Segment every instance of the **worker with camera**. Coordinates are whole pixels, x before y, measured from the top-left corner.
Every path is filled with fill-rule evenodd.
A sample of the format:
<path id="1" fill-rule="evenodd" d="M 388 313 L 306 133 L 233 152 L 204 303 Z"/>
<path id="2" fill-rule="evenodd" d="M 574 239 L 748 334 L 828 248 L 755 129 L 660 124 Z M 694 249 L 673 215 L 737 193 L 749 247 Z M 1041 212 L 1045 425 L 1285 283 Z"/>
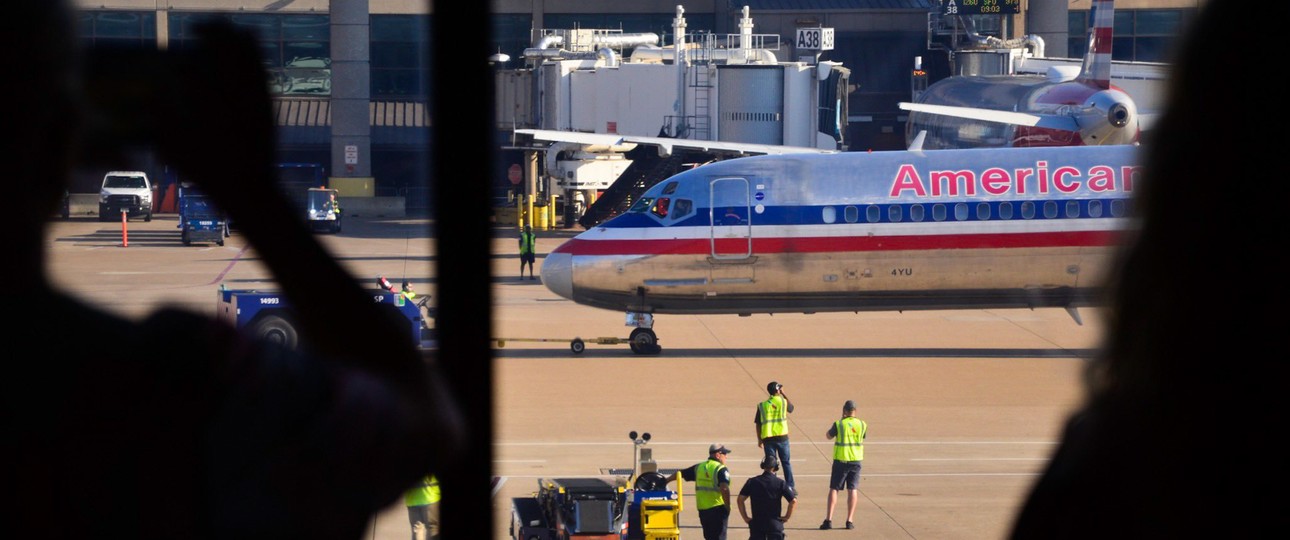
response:
<path id="1" fill-rule="evenodd" d="M 793 413 L 794 406 L 783 391 L 783 385 L 773 380 L 767 386 L 768 398 L 758 404 L 754 421 L 758 442 L 758 447 L 763 449 L 766 456 L 777 457 L 784 472 L 784 478 L 790 489 L 796 492 L 790 461 L 788 414 Z"/>

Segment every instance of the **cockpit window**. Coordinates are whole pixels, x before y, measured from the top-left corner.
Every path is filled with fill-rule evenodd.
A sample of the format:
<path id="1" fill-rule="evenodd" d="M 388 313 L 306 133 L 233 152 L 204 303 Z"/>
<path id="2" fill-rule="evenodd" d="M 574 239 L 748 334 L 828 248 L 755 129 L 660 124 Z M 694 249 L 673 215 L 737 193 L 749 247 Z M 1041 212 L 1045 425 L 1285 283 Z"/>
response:
<path id="1" fill-rule="evenodd" d="M 643 197 L 633 204 L 629 211 L 633 213 L 643 213 L 650 209 L 655 199 L 651 197 Z"/>
<path id="2" fill-rule="evenodd" d="M 693 204 L 691 200 L 687 199 L 677 199 L 674 203 L 672 209 L 672 216 L 673 220 L 679 220 L 688 216 L 693 212 Z"/>
<path id="3" fill-rule="evenodd" d="M 667 195 L 673 194 L 678 186 L 678 182 L 673 181 L 667 184 L 663 190 L 662 194 Z"/>
<path id="4" fill-rule="evenodd" d="M 670 203 L 670 198 L 663 197 L 658 199 L 653 206 L 652 212 L 657 216 L 661 218 L 666 218 L 668 215 Z"/>

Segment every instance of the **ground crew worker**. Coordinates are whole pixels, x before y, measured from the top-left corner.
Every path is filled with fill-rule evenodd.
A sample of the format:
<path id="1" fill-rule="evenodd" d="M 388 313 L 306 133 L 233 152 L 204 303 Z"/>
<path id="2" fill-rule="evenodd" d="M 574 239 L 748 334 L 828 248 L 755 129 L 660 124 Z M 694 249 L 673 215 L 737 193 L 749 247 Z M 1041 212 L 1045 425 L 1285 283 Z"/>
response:
<path id="1" fill-rule="evenodd" d="M 788 487 L 786 482 L 774 474 L 779 468 L 778 460 L 772 456 L 765 456 L 761 462 L 762 474 L 747 480 L 740 492 L 737 500 L 742 518 L 749 527 L 749 540 L 780 540 L 784 538 L 784 524 L 790 519 L 796 504 L 796 494 Z M 788 500 L 787 511 L 781 515 L 782 500 Z M 746 502 L 751 498 L 751 517 L 746 509 Z"/>
<path id="2" fill-rule="evenodd" d="M 407 507 L 412 533 L 411 540 L 436 540 L 440 539 L 439 524 L 439 512 L 440 490 L 439 483 L 436 476 L 432 474 L 423 478 L 420 483 L 405 492 L 404 501 Z"/>
<path id="3" fill-rule="evenodd" d="M 781 464 L 784 472 L 784 479 L 790 488 L 795 491 L 795 486 L 790 459 L 788 420 L 787 415 L 794 411 L 794 406 L 783 392 L 783 385 L 773 381 L 766 386 L 769 397 L 758 405 L 755 417 L 755 422 L 759 448 L 763 449 L 766 456 L 775 456 Z"/>
<path id="4" fill-rule="evenodd" d="M 731 478 L 730 472 L 725 465 L 726 456 L 731 451 L 719 442 L 709 446 L 709 456 L 707 460 L 678 471 L 672 476 L 671 480 L 685 480 L 694 482 L 696 505 L 705 540 L 725 540 L 730 508 L 731 495 L 729 489 Z"/>
<path id="5" fill-rule="evenodd" d="M 579 219 L 584 215 L 585 209 L 585 197 L 580 189 L 579 190 L 574 193 L 574 219 Z"/>
<path id="6" fill-rule="evenodd" d="M 341 208 L 334 192 L 329 194 L 329 206 L 335 214 L 341 214 Z"/>
<path id="7" fill-rule="evenodd" d="M 834 440 L 834 450 L 826 517 L 819 528 L 823 530 L 832 529 L 831 520 L 839 492 L 844 489 L 848 490 L 848 508 L 845 529 L 854 529 L 853 519 L 858 497 L 858 485 L 863 457 L 863 442 L 867 434 L 867 423 L 855 417 L 856 406 L 854 401 L 848 400 L 843 404 L 843 417 L 835 422 L 825 436 Z"/>
<path id="8" fill-rule="evenodd" d="M 519 242 L 520 266 L 521 264 L 520 278 L 524 279 L 524 269 L 527 264 L 529 273 L 529 279 L 536 279 L 533 274 L 533 267 L 535 259 L 535 236 L 532 232 L 530 225 L 526 225 L 520 235 Z"/>

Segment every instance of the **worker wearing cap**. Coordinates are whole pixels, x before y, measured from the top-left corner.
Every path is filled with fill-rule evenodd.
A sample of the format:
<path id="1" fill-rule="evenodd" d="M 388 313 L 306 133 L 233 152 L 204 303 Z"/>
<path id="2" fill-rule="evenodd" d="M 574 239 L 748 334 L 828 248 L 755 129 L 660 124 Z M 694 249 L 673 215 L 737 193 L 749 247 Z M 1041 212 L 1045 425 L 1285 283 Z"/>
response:
<path id="1" fill-rule="evenodd" d="M 525 225 L 519 237 L 520 270 L 520 278 L 524 280 L 524 270 L 527 265 L 529 275 L 529 279 L 535 279 L 533 267 L 535 260 L 535 236 L 530 225 Z"/>
<path id="2" fill-rule="evenodd" d="M 780 540 L 784 538 L 784 524 L 790 519 L 796 504 L 796 495 L 784 480 L 774 475 L 779 468 L 779 461 L 774 456 L 765 456 L 761 462 L 762 474 L 748 479 L 740 491 L 737 499 L 740 513 L 745 523 L 749 526 L 750 540 Z M 787 510 L 781 515 L 782 501 L 788 501 Z M 751 517 L 746 508 L 746 502 L 751 499 Z"/>
<path id="3" fill-rule="evenodd" d="M 867 434 L 867 423 L 855 417 L 856 407 L 854 401 L 849 400 L 844 403 L 841 418 L 833 424 L 825 436 L 834 440 L 834 450 L 826 517 L 819 528 L 826 530 L 832 528 L 831 520 L 839 492 L 845 488 L 848 492 L 848 508 L 846 522 L 846 529 L 854 529 L 853 519 L 858 497 L 858 485 L 863 457 L 863 442 Z"/>
<path id="4" fill-rule="evenodd" d="M 720 443 L 713 443 L 709 448 L 707 460 L 678 471 L 673 475 L 672 480 L 694 481 L 696 505 L 705 540 L 726 540 L 726 532 L 730 509 L 731 496 L 729 489 L 731 478 L 730 472 L 725 465 L 726 456 L 731 451 Z"/>
<path id="5" fill-rule="evenodd" d="M 404 501 L 407 508 L 412 531 L 412 540 L 436 540 L 440 539 L 439 522 L 439 512 L 440 490 L 439 483 L 436 476 L 432 474 L 426 476 L 416 485 L 406 491 L 404 495 Z"/>
<path id="6" fill-rule="evenodd" d="M 766 456 L 776 457 L 783 467 L 784 478 L 790 489 L 796 490 L 790 460 L 788 416 L 795 408 L 784 392 L 782 384 L 772 380 L 767 386 L 768 398 L 758 404 L 754 421 L 756 426 L 759 447 L 763 449 Z"/>

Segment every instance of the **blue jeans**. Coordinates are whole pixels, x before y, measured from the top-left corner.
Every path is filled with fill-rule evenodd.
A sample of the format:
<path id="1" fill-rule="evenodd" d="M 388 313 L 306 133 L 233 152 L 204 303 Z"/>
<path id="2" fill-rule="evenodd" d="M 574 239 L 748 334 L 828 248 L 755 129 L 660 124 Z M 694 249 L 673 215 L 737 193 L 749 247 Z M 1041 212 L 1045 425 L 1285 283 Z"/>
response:
<path id="1" fill-rule="evenodd" d="M 795 487 L 790 460 L 789 440 L 786 436 L 779 440 L 771 438 L 763 441 L 763 449 L 766 456 L 774 456 L 778 458 L 783 472 L 783 477 L 788 486 L 795 491 Z"/>

